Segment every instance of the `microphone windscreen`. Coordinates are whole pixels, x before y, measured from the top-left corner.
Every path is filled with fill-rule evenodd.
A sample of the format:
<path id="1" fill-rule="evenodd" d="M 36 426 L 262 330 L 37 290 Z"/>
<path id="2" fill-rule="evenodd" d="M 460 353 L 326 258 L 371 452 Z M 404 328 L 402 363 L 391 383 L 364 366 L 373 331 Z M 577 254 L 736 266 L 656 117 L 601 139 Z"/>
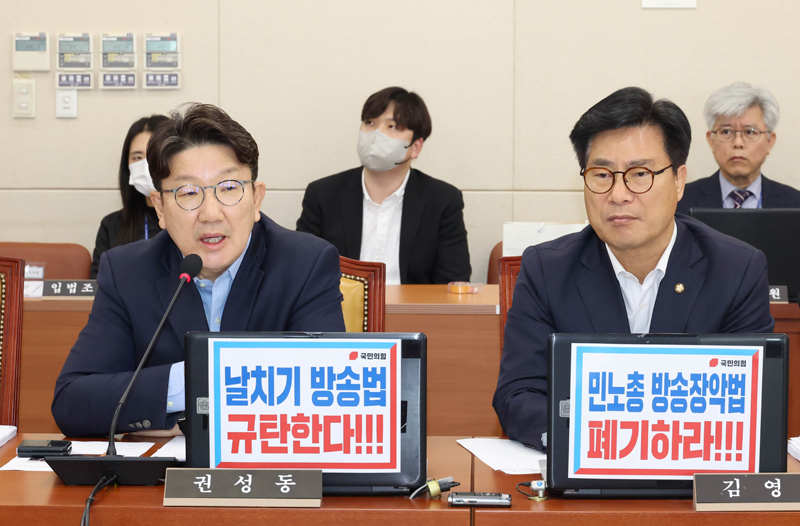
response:
<path id="1" fill-rule="evenodd" d="M 180 273 L 189 275 L 190 279 L 194 279 L 199 273 L 202 269 L 203 265 L 203 262 L 201 257 L 195 254 L 188 254 L 182 261 L 180 267 Z"/>

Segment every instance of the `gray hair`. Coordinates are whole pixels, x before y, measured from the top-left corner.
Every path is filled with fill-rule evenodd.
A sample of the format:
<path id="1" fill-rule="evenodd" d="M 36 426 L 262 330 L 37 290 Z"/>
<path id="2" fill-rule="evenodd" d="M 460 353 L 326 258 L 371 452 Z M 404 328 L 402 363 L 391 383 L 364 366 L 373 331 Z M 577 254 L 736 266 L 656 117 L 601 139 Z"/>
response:
<path id="1" fill-rule="evenodd" d="M 744 82 L 735 82 L 730 85 L 717 90 L 707 100 L 704 107 L 704 116 L 709 130 L 712 130 L 718 118 L 722 116 L 727 117 L 735 117 L 741 115 L 751 107 L 758 106 L 762 109 L 764 122 L 768 131 L 773 132 L 779 120 L 779 105 L 770 91 L 763 87 L 756 87 Z"/>

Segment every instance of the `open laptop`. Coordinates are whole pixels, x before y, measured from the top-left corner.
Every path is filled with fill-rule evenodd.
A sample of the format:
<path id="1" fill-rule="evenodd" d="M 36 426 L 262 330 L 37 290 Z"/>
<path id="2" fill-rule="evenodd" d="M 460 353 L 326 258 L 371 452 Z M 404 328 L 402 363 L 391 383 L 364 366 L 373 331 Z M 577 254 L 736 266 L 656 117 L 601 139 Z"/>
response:
<path id="1" fill-rule="evenodd" d="M 552 334 L 549 340 L 547 485 L 567 497 L 692 497 L 692 474 L 699 472 L 785 472 L 787 467 L 788 339 L 784 334 L 643 335 L 629 334 Z"/>
<path id="2" fill-rule="evenodd" d="M 184 430 L 187 437 L 187 467 L 207 467 L 211 464 L 221 467 L 235 467 L 212 459 L 221 459 L 220 450 L 228 446 L 225 433 L 210 438 L 209 401 L 209 384 L 217 373 L 223 383 L 244 376 L 238 367 L 222 371 L 209 370 L 209 352 L 215 352 L 214 359 L 219 365 L 219 353 L 231 349 L 245 349 L 243 356 L 258 361 L 257 353 L 268 356 L 268 346 L 288 349 L 287 353 L 305 351 L 309 348 L 320 347 L 325 352 L 347 348 L 354 372 L 360 373 L 362 367 L 374 367 L 380 363 L 373 358 L 387 358 L 362 351 L 367 348 L 392 346 L 399 341 L 399 397 L 394 428 L 399 438 L 399 467 L 383 472 L 378 471 L 383 464 L 374 464 L 372 471 L 367 473 L 337 467 L 345 464 L 328 462 L 325 468 L 317 468 L 307 463 L 297 462 L 298 469 L 323 469 L 323 493 L 329 495 L 405 495 L 424 484 L 426 479 L 426 336 L 420 333 L 324 333 L 232 332 L 228 333 L 196 332 L 185 335 L 186 419 Z M 366 429 L 367 418 L 364 414 L 364 429 L 352 434 L 353 453 L 362 451 L 360 443 L 364 442 L 364 452 L 372 451 L 369 441 L 376 440 L 377 426 Z M 295 403 L 310 396 L 309 384 L 303 378 L 303 393 L 294 390 Z M 290 391 L 288 380 L 285 389 L 278 383 L 274 393 L 278 401 Z M 254 433 L 263 433 L 264 417 L 261 422 L 255 422 Z M 248 390 L 243 397 L 249 401 L 256 397 L 255 391 Z M 295 457 L 290 458 L 279 467 L 293 467 Z M 255 440 L 253 450 L 271 441 Z M 217 393 L 217 399 L 237 395 L 234 389 L 233 394 Z M 265 464 L 252 463 L 250 467 L 272 467 Z M 330 405 L 322 396 L 318 405 Z M 333 396 L 349 392 L 332 390 Z M 264 371 L 272 362 L 264 360 Z M 254 413 L 270 412 L 262 407 Z M 366 393 L 362 392 L 363 405 L 366 405 Z M 271 447 L 282 445 L 276 439 Z M 266 388 L 260 394 L 266 397 Z M 328 408 L 320 407 L 319 413 Z M 302 385 L 298 379 L 294 385 Z M 327 427 L 324 436 L 328 438 Z"/>
<path id="3" fill-rule="evenodd" d="M 764 252 L 768 262 L 769 286 L 787 286 L 789 301 L 796 302 L 800 291 L 800 273 L 797 269 L 800 264 L 800 209 L 725 209 L 691 208 L 689 214 L 718 231 L 741 240 Z"/>

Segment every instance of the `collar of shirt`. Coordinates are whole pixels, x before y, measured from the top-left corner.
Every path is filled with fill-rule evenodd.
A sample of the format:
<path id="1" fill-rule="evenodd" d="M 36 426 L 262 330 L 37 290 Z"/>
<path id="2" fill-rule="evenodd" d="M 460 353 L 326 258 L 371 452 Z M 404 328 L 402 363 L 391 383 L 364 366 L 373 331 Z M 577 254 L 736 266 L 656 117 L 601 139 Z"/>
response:
<path id="1" fill-rule="evenodd" d="M 642 284 L 633 274 L 624 269 L 607 244 L 605 246 L 622 292 L 630 327 L 632 333 L 648 333 L 660 282 L 666 273 L 668 261 L 677 238 L 677 225 L 673 222 L 673 233 L 669 243 L 653 271 L 648 274 Z"/>
<path id="2" fill-rule="evenodd" d="M 366 188 L 365 181 L 365 171 L 362 170 L 361 182 L 364 201 L 372 206 L 378 207 L 391 205 L 394 201 L 401 200 L 404 195 L 406 186 L 410 176 L 410 168 L 407 172 L 403 181 L 399 188 L 392 194 L 385 199 L 381 205 L 376 204 L 371 198 Z"/>
<path id="3" fill-rule="evenodd" d="M 741 208 L 760 208 L 762 187 L 762 175 L 760 174 L 752 184 L 745 189 L 748 190 L 753 194 L 744 201 Z M 718 175 L 720 182 L 721 191 L 724 208 L 734 208 L 734 204 L 733 200 L 729 195 L 731 191 L 738 188 L 728 181 L 720 172 Z"/>
<path id="4" fill-rule="evenodd" d="M 244 250 L 237 260 L 228 267 L 228 269 L 214 281 L 203 279 L 196 277 L 193 280 L 200 294 L 209 328 L 210 332 L 219 332 L 224 308 L 233 282 L 240 267 L 251 242 L 252 236 L 252 231 Z"/>

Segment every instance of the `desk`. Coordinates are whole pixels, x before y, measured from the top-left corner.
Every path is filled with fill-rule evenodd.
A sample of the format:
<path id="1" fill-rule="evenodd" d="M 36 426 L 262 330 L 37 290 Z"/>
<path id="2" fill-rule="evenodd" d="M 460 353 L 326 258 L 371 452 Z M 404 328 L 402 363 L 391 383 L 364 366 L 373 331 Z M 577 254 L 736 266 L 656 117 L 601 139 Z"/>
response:
<path id="1" fill-rule="evenodd" d="M 153 524 L 164 526 L 247 524 L 278 524 L 282 526 L 322 524 L 401 526 L 470 526 L 470 510 L 465 508 L 449 508 L 446 500 L 420 498 L 411 500 L 405 497 L 324 497 L 321 508 L 296 509 L 276 508 L 214 508 L 162 507 L 164 485 L 152 487 L 117 487 L 101 492 L 92 507 L 91 520 L 92 525 Z M 0 524 L 33 526 L 56 524 L 78 524 L 91 486 L 64 486 L 53 473 L 2 471 L 0 475 Z M 428 437 L 429 475 L 441 478 L 452 474 L 460 483 L 459 491 L 471 491 L 471 455 L 457 444 L 454 437 Z M 14 457 L 16 446 L 23 438 L 61 438 L 51 435 L 26 435 L 16 437 L 0 450 L 0 466 Z"/>
<path id="2" fill-rule="evenodd" d="M 424 332 L 428 338 L 428 435 L 500 436 L 500 427 L 491 404 L 499 369 L 499 320 L 498 307 L 499 289 L 497 285 L 484 286 L 482 294 L 449 294 L 444 285 L 400 285 L 386 287 L 386 330 L 394 332 Z M 25 299 L 24 304 L 22 347 L 20 421 L 21 432 L 59 432 L 50 412 L 55 382 L 68 353 L 88 319 L 93 300 L 39 300 Z"/>
<path id="3" fill-rule="evenodd" d="M 401 285 L 386 287 L 386 331 L 423 332 L 428 336 L 428 435 L 500 436 L 500 427 L 491 404 L 499 369 L 500 346 L 499 342 L 498 285 L 484 285 L 482 294 L 460 295 L 447 293 L 445 285 Z M 20 428 L 21 432 L 58 432 L 50 412 L 55 381 L 69 351 L 87 320 L 92 304 L 92 300 L 25 300 L 23 317 Z M 800 436 L 800 348 L 800 308 L 795 304 L 773 304 L 770 311 L 776 320 L 776 332 L 788 333 L 790 339 L 789 436 Z"/>
<path id="4" fill-rule="evenodd" d="M 692 499 L 616 499 L 612 500 L 551 498 L 542 502 L 530 501 L 515 490 L 516 483 L 542 478 L 538 475 L 514 476 L 494 471 L 478 459 L 474 459 L 473 477 L 475 491 L 508 493 L 512 495 L 512 505 L 510 509 L 475 508 L 474 526 L 513 526 L 517 525 L 558 526 L 624 525 L 629 524 L 638 526 L 713 525 L 722 526 L 764 524 L 772 526 L 797 525 L 800 520 L 800 515 L 796 512 L 694 512 Z M 788 462 L 788 472 L 800 472 L 800 464 L 790 456 Z"/>

